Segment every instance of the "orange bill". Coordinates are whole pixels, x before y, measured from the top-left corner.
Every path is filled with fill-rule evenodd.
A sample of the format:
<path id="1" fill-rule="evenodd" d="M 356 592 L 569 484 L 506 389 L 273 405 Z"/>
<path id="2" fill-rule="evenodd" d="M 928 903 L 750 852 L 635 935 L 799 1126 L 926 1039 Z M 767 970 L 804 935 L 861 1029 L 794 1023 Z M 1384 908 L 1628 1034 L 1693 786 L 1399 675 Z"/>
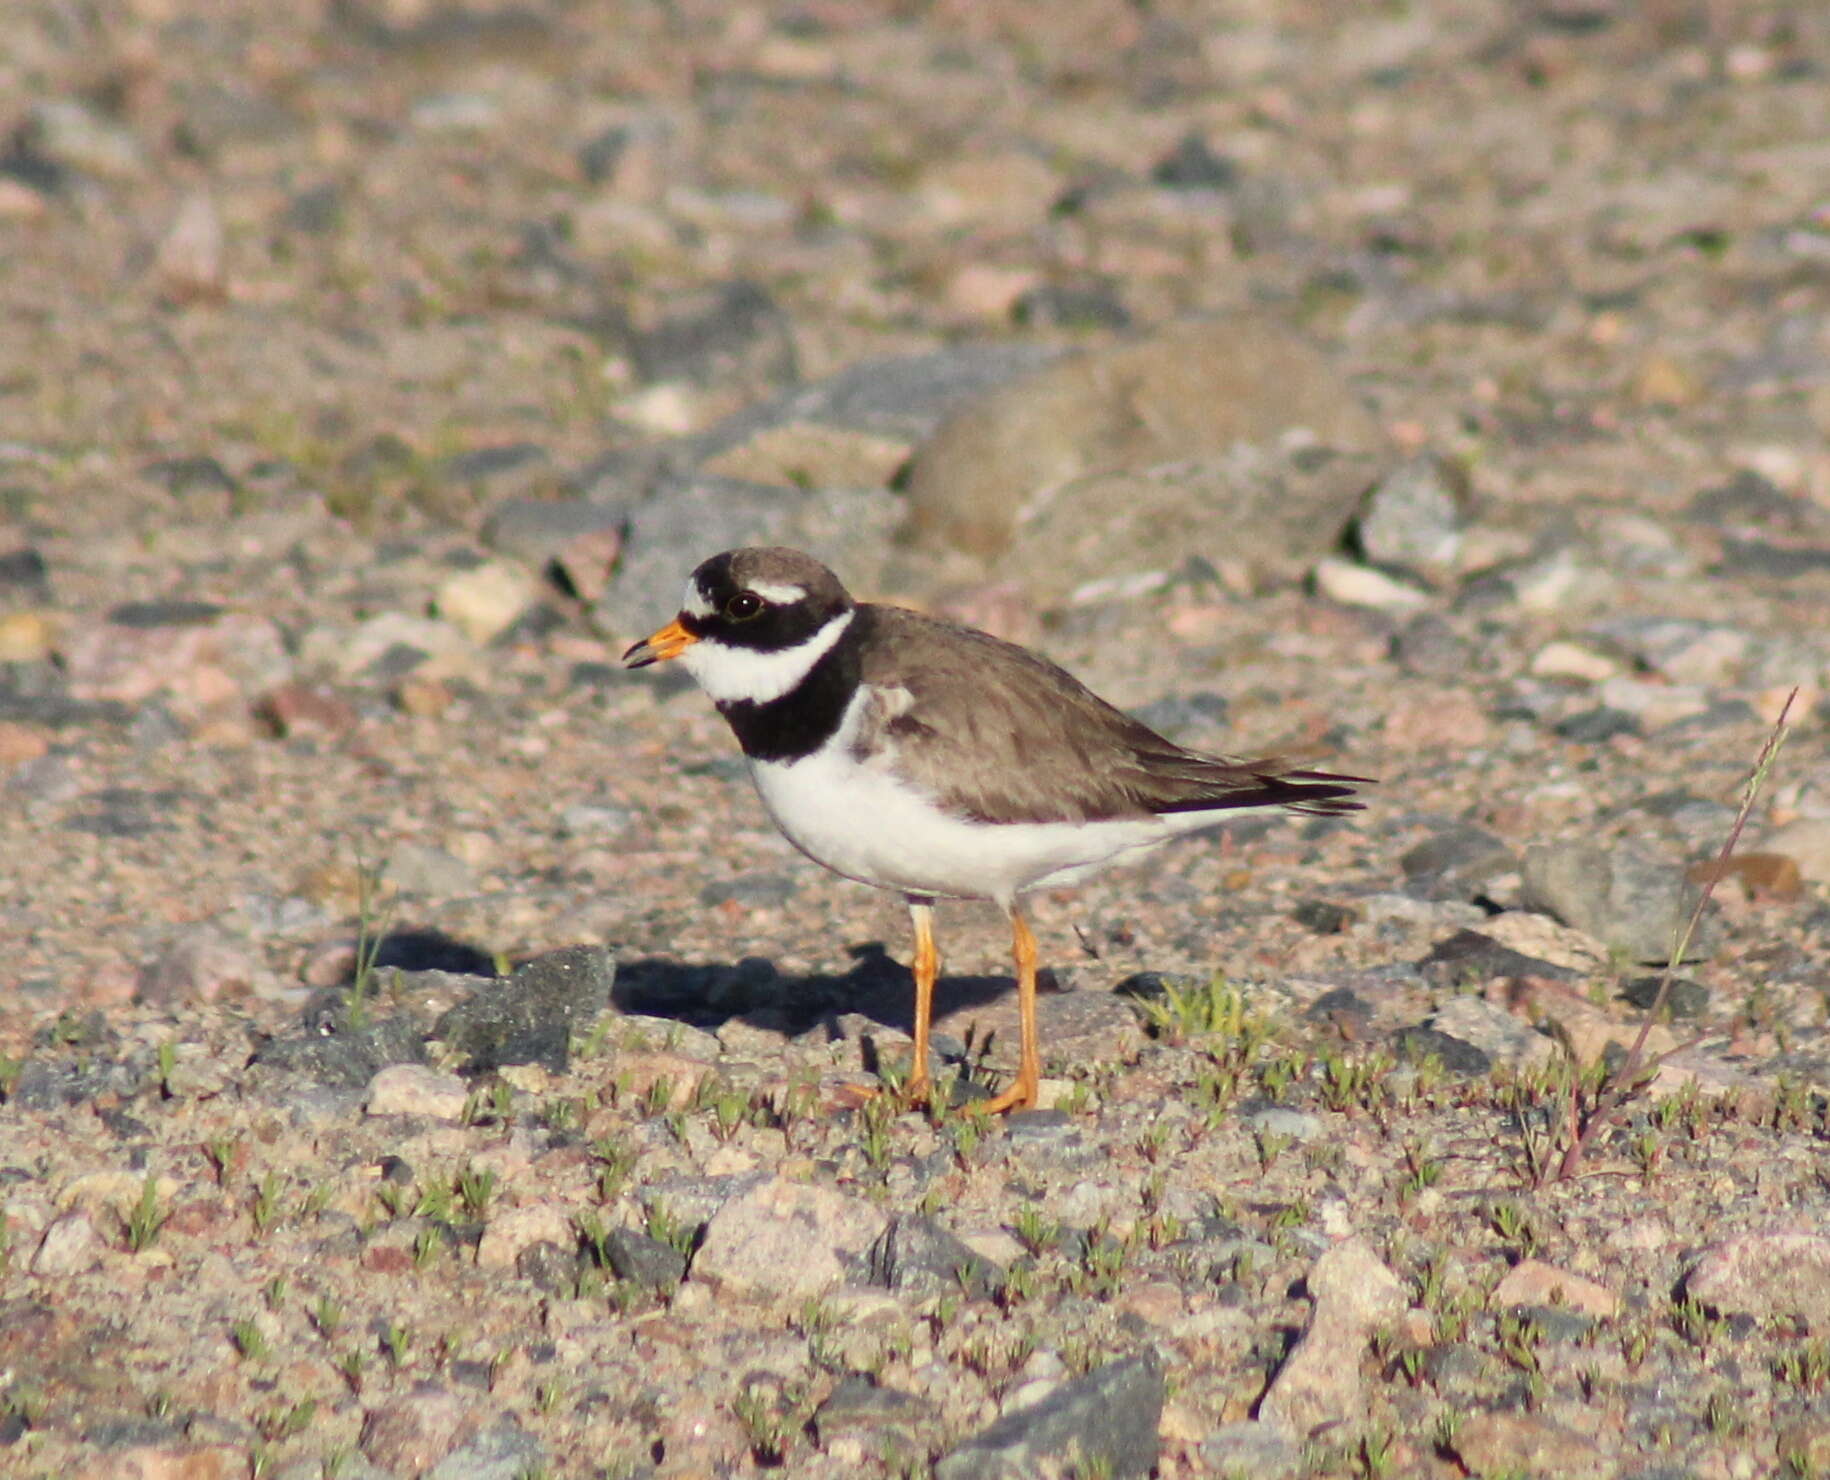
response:
<path id="1" fill-rule="evenodd" d="M 632 669 L 673 659 L 700 639 L 688 629 L 679 618 L 629 648 L 623 655 L 625 666 Z"/>

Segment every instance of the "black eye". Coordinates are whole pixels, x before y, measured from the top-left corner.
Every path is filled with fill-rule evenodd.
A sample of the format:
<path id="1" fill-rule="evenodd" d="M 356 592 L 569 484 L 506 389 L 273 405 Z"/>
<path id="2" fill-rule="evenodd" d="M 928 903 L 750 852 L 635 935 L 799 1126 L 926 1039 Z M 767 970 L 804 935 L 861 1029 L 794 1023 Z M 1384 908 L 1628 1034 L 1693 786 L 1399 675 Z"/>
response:
<path id="1" fill-rule="evenodd" d="M 724 616 L 735 621 L 746 621 L 760 615 L 766 603 L 752 591 L 739 591 L 732 595 L 725 604 L 723 610 Z"/>

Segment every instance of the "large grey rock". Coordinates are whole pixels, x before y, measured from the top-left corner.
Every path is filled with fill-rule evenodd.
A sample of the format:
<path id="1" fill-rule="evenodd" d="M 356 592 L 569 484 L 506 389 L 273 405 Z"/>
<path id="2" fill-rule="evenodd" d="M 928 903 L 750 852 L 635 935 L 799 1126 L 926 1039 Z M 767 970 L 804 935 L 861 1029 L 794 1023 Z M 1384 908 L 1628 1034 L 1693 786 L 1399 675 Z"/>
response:
<path id="1" fill-rule="evenodd" d="M 1191 323 L 1071 359 L 991 393 L 949 418 L 915 455 L 909 472 L 910 536 L 919 544 L 989 559 L 1027 550 L 1038 537 L 1061 553 L 1080 550 L 1065 534 L 1083 507 L 1126 516 L 1103 548 L 1106 564 L 1082 562 L 1065 580 L 1071 586 L 1100 569 L 1115 575 L 1165 558 L 1157 543 L 1172 533 L 1181 535 L 1180 555 L 1207 552 L 1294 569 L 1332 547 L 1387 453 L 1378 425 L 1321 355 L 1288 327 L 1267 317 L 1243 316 Z M 1192 463 L 1197 469 L 1121 486 L 1099 475 L 1167 468 Z M 1160 532 L 1153 522 L 1170 510 L 1194 525 Z M 1125 496 L 1148 503 L 1148 519 L 1127 514 Z"/>
<path id="2" fill-rule="evenodd" d="M 1385 475 L 1367 493 L 1354 524 L 1355 540 L 1362 554 L 1374 564 L 1397 567 L 1437 581 L 1450 574 L 1460 550 L 1468 493 L 1465 473 L 1441 457 L 1427 453 L 1412 457 Z"/>
<path id="3" fill-rule="evenodd" d="M 1102 1473 L 1123 1480 L 1147 1476 L 1157 1463 L 1159 1448 L 1157 1431 L 1165 1396 L 1163 1367 L 1153 1348 L 1105 1366 L 1059 1388 L 1038 1403 L 1008 1414 L 957 1448 L 935 1467 L 936 1480 L 1024 1480 L 1048 1472 L 1045 1466 L 1077 1462 L 1080 1473 Z"/>
<path id="4" fill-rule="evenodd" d="M 1680 864 L 1663 862 L 1629 848 L 1581 843 L 1559 843 L 1529 847 L 1523 863 L 1521 900 L 1525 908 L 1544 912 L 1583 932 L 1631 961 L 1663 963 L 1669 956 L 1681 928 L 1695 904 L 1696 888 L 1686 883 Z M 1694 952 L 1702 942 L 1694 936 L 1689 947 Z"/>

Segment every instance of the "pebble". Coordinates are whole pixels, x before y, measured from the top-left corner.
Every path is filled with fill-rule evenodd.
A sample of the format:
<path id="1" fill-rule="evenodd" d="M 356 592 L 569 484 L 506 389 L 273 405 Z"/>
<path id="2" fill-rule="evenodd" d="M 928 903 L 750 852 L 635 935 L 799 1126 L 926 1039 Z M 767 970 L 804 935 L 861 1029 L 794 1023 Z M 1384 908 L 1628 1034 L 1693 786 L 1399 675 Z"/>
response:
<path id="1" fill-rule="evenodd" d="M 87 104 L 71 99 L 54 99 L 32 105 L 22 130 L 20 144 L 27 155 L 61 168 L 107 180 L 125 181 L 143 174 L 146 157 L 138 139 L 130 129 L 101 115 Z"/>
<path id="2" fill-rule="evenodd" d="M 513 1417 L 505 1415 L 492 1423 L 473 1438 L 455 1448 L 425 1474 L 424 1480 L 521 1480 L 547 1471 L 547 1458 L 543 1447 L 535 1436 L 525 1431 Z"/>
<path id="3" fill-rule="evenodd" d="M 1353 536 L 1359 550 L 1374 565 L 1399 569 L 1435 583 L 1445 579 L 1454 567 L 1461 549 L 1461 533 L 1468 496 L 1466 475 L 1437 454 L 1425 453 L 1408 458 L 1383 476 L 1368 492 L 1354 525 Z"/>
<path id="4" fill-rule="evenodd" d="M 960 1445 L 935 1466 L 935 1480 L 1007 1480 L 1010 1476 L 1037 1474 L 1070 1462 L 1082 1468 L 1097 1466 L 1114 1480 L 1140 1480 L 1154 1472 L 1159 1456 L 1158 1430 L 1166 1394 L 1163 1363 L 1152 1347 L 1094 1370 L 1081 1378 L 1061 1384 L 1039 1402 L 1004 1415 L 997 1422 Z"/>
<path id="5" fill-rule="evenodd" d="M 456 626 L 472 642 L 483 646 L 512 626 L 533 601 L 536 592 L 531 574 L 523 567 L 493 560 L 453 574 L 441 584 L 434 601 L 439 615 Z"/>
<path id="6" fill-rule="evenodd" d="M 143 1002 L 166 1007 L 219 1001 L 246 995 L 254 981 L 258 967 L 245 945 L 209 923 L 181 927 L 156 955 L 140 968 L 135 994 Z"/>
<path id="7" fill-rule="evenodd" d="M 1490 882 L 1517 869 L 1517 860 L 1509 845 L 1486 829 L 1462 822 L 1438 832 L 1407 850 L 1399 859 L 1410 892 L 1422 898 L 1436 900 L 1472 900 L 1481 896 Z"/>
<path id="8" fill-rule="evenodd" d="M 447 1121 L 461 1120 L 468 1102 L 469 1086 L 457 1075 L 437 1071 L 426 1065 L 402 1063 L 380 1069 L 368 1083 L 364 1110 L 371 1116 L 402 1114 Z"/>
<path id="9" fill-rule="evenodd" d="M 32 1273 L 52 1277 L 75 1275 L 100 1264 L 106 1256 L 106 1246 L 87 1213 L 78 1211 L 65 1214 L 50 1222 L 31 1261 Z"/>
<path id="10" fill-rule="evenodd" d="M 621 1228 L 609 1230 L 604 1239 L 605 1256 L 612 1271 L 618 1279 L 632 1282 L 651 1291 L 668 1291 L 678 1286 L 685 1278 L 687 1265 L 686 1257 L 672 1246 L 637 1231 Z"/>
<path id="11" fill-rule="evenodd" d="M 1619 1298 L 1614 1292 L 1591 1280 L 1568 1273 L 1540 1260 L 1525 1259 L 1511 1269 L 1493 1289 L 1488 1302 L 1497 1309 L 1519 1306 L 1563 1306 L 1586 1315 L 1604 1319 L 1611 1319 L 1619 1311 Z"/>
<path id="12" fill-rule="evenodd" d="M 1568 640 L 1556 640 L 1539 649 L 1529 663 L 1529 672 L 1537 677 L 1579 680 L 1585 682 L 1598 682 L 1620 673 L 1620 663 L 1592 647 Z"/>
<path id="13" fill-rule="evenodd" d="M 1345 605 L 1366 607 L 1392 613 L 1411 612 L 1429 604 L 1430 598 L 1427 592 L 1375 567 L 1332 556 L 1318 561 L 1312 573 L 1317 593 Z"/>
<path id="14" fill-rule="evenodd" d="M 1440 680 L 1459 680 L 1465 677 L 1475 659 L 1473 645 L 1463 638 L 1442 615 L 1432 612 L 1419 612 L 1408 620 L 1392 638 L 1392 655 L 1405 672 L 1416 676 Z"/>
<path id="15" fill-rule="evenodd" d="M 1521 1068 L 1535 1066 L 1554 1058 L 1557 1051 L 1553 1042 L 1526 1023 L 1482 997 L 1463 995 L 1449 999 L 1432 1016 L 1426 1025 L 1437 1032 L 1472 1046 L 1493 1062 Z"/>
<path id="16" fill-rule="evenodd" d="M 776 1178 L 762 1182 L 723 1204 L 708 1222 L 691 1267 L 691 1279 L 726 1297 L 772 1301 L 797 1301 L 816 1296 L 846 1281 L 850 1267 L 888 1227 L 888 1217 L 873 1205 L 823 1187 Z"/>
<path id="17" fill-rule="evenodd" d="M 1314 1140 L 1323 1133 L 1324 1127 L 1321 1118 L 1315 1115 L 1281 1106 L 1269 1106 L 1243 1115 L 1243 1124 L 1261 1135 L 1282 1137 L 1300 1143 Z"/>
<path id="18" fill-rule="evenodd" d="M 476 1261 L 479 1268 L 504 1269 L 515 1267 L 522 1254 L 533 1246 L 543 1243 L 567 1249 L 577 1242 L 577 1230 L 570 1212 L 560 1204 L 549 1201 L 502 1209 L 488 1218 L 477 1247 Z M 383 1071 L 384 1075 L 401 1073 L 399 1069 Z"/>

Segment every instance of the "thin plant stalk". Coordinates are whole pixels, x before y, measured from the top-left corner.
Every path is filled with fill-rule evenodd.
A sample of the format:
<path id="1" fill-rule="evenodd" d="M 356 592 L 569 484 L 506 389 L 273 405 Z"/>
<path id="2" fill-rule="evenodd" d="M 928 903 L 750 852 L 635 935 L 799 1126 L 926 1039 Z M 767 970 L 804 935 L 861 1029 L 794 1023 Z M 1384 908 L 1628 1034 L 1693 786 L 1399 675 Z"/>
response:
<path id="1" fill-rule="evenodd" d="M 1650 1031 L 1666 1007 L 1672 982 L 1720 879 L 1724 877 L 1759 794 L 1779 756 L 1788 732 L 1788 718 L 1799 691 L 1795 687 L 1789 694 L 1753 765 L 1732 827 L 1702 885 L 1696 904 L 1679 934 L 1660 977 L 1659 987 L 1626 1058 L 1607 1080 L 1587 1117 L 1578 1115 L 1579 1081 L 1572 1081 L 1570 1108 L 1571 1139 L 1554 1173 L 1557 1180 L 1568 1180 L 1577 1175 L 1585 1154 L 1597 1136 L 1616 1119 L 1627 1100 L 1641 1091 L 1640 1069 Z M 1667 1056 L 1661 1055 L 1654 1068 Z"/>

